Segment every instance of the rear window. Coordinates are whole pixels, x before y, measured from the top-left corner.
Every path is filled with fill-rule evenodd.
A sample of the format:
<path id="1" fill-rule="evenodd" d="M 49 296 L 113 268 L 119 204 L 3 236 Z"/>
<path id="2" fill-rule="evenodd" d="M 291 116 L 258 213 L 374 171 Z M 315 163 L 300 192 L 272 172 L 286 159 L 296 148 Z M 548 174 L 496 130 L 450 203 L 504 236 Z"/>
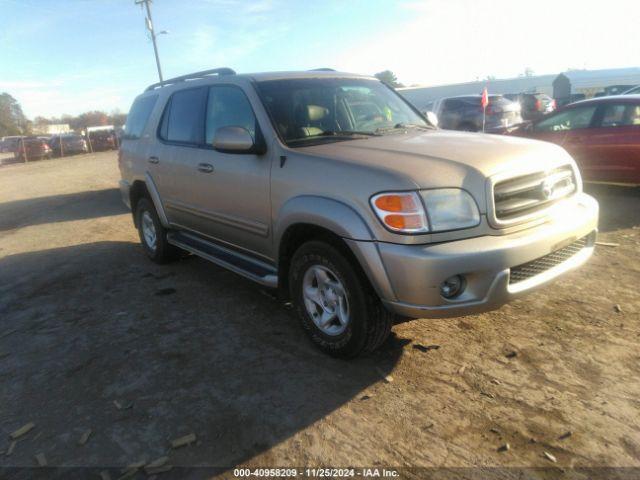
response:
<path id="1" fill-rule="evenodd" d="M 136 99 L 133 104 L 127 117 L 124 134 L 124 139 L 136 139 L 140 138 L 149 118 L 158 97 L 157 94 Z"/>
<path id="2" fill-rule="evenodd" d="M 489 105 L 496 106 L 506 106 L 512 104 L 512 101 L 502 96 L 489 96 Z"/>
<path id="3" fill-rule="evenodd" d="M 481 96 L 470 96 L 468 97 L 460 97 L 447 99 L 445 102 L 445 109 L 454 109 L 471 106 L 478 107 L 481 105 Z M 489 95 L 488 99 L 489 101 L 489 105 L 496 106 L 504 106 L 512 104 L 512 101 L 500 95 Z"/>

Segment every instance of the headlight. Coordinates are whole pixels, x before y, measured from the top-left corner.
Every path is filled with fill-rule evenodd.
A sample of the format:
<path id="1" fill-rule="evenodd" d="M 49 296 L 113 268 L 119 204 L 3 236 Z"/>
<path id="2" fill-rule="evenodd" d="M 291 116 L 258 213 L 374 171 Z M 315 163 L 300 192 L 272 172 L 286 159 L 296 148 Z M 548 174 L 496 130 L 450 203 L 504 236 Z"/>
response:
<path id="1" fill-rule="evenodd" d="M 421 191 L 420 195 L 416 192 L 389 192 L 376 195 L 371 198 L 371 204 L 376 214 L 385 227 L 394 232 L 413 234 L 454 230 L 472 227 L 480 224 L 480 217 L 478 209 L 474 200 L 466 191 L 454 188 Z"/>
<path id="2" fill-rule="evenodd" d="M 421 192 L 422 197 L 426 206 L 431 229 L 434 232 L 461 229 L 476 226 L 480 223 L 480 216 L 477 205 L 469 193 L 463 190 L 455 188 L 427 190 Z"/>

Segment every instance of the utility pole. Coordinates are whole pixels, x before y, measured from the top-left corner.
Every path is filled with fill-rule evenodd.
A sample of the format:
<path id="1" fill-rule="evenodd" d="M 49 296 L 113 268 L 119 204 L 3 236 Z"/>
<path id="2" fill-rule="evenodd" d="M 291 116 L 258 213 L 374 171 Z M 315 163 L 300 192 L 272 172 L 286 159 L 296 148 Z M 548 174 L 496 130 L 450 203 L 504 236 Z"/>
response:
<path id="1" fill-rule="evenodd" d="M 135 0 L 135 5 L 140 5 L 144 4 L 146 8 L 147 15 L 146 20 L 146 26 L 150 33 L 153 45 L 155 57 L 160 83 L 162 83 L 163 79 L 160 62 L 158 50 L 156 40 L 156 34 L 154 29 L 153 24 L 150 5 L 151 0 Z M 165 31 L 160 33 L 166 33 Z"/>

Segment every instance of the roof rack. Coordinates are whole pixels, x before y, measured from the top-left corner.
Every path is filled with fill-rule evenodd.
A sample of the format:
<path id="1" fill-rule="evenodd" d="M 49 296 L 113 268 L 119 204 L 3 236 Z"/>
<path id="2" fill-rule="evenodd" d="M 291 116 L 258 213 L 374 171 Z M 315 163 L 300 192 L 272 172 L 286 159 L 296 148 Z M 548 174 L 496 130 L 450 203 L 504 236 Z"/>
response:
<path id="1" fill-rule="evenodd" d="M 214 69 L 206 70 L 168 79 L 151 85 L 147 87 L 145 91 L 149 91 L 166 86 L 190 80 L 202 79 L 208 76 L 215 75 L 221 76 L 222 75 L 235 75 L 236 73 L 233 69 L 224 67 Z"/>

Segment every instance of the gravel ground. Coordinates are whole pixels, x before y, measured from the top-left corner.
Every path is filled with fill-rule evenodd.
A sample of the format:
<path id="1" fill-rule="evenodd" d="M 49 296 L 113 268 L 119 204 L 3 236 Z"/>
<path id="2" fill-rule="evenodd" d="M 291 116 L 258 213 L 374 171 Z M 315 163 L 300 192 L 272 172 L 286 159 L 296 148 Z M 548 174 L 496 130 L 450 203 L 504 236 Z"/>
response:
<path id="1" fill-rule="evenodd" d="M 599 240 L 618 246 L 599 246 L 590 264 L 525 298 L 486 315 L 444 320 L 419 320 L 395 326 L 391 339 L 374 355 L 348 362 L 330 358 L 314 350 L 290 312 L 259 286 L 193 256 L 167 266 L 154 265 L 144 257 L 129 215 L 119 198 L 116 153 L 105 153 L 0 167 L 0 452 L 0 467 L 33 467 L 42 453 L 50 466 L 120 467 L 165 456 L 172 466 L 372 466 L 460 468 L 470 476 L 480 467 L 552 467 L 571 472 L 576 467 L 640 467 L 640 255 L 640 192 L 636 189 L 602 186 L 587 188 L 602 204 Z M 197 439 L 189 445 L 172 450 L 170 441 L 193 432 Z M 36 425 L 12 446 L 10 434 L 30 421 Z M 158 478 L 186 478 L 205 471 L 175 470 Z M 522 471 L 505 469 L 499 478 L 521 478 Z M 77 443 L 88 428 L 92 432 L 84 446 Z M 36 470 L 4 470 L 16 476 Z M 420 476 L 420 469 L 404 472 Z"/>

